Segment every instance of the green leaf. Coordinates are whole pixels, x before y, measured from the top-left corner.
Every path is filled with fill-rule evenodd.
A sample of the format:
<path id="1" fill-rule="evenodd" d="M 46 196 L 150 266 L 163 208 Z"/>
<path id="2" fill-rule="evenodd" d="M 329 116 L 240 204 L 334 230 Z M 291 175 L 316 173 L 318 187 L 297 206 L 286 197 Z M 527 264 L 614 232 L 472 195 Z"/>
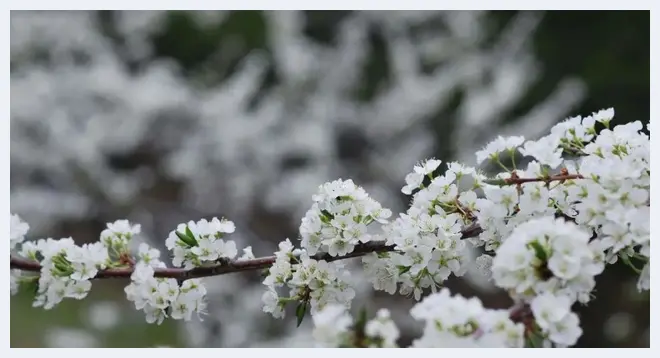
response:
<path id="1" fill-rule="evenodd" d="M 548 257 L 546 252 L 541 244 L 536 241 L 533 241 L 528 244 L 535 252 L 536 257 L 543 262 L 547 261 Z"/>
<path id="2" fill-rule="evenodd" d="M 322 216 L 320 216 L 321 221 L 325 223 L 329 223 L 334 217 L 330 212 L 326 210 L 322 210 L 321 212 Z"/>
<path id="3" fill-rule="evenodd" d="M 297 306 L 296 311 L 297 322 L 297 326 L 298 328 L 301 324 L 304 318 L 306 312 L 307 306 L 307 302 L 302 302 Z"/>
<path id="4" fill-rule="evenodd" d="M 542 348 L 544 339 L 541 335 L 535 332 L 530 332 L 526 340 L 526 347 L 531 348 Z"/>
<path id="5" fill-rule="evenodd" d="M 185 244 L 189 246 L 196 246 L 196 240 L 195 242 L 193 238 L 192 240 L 187 236 L 177 231 L 175 232 L 179 239 Z"/>
<path id="6" fill-rule="evenodd" d="M 191 246 L 197 246 L 197 242 L 194 235 L 188 226 L 186 226 L 186 234 L 194 244 Z"/>

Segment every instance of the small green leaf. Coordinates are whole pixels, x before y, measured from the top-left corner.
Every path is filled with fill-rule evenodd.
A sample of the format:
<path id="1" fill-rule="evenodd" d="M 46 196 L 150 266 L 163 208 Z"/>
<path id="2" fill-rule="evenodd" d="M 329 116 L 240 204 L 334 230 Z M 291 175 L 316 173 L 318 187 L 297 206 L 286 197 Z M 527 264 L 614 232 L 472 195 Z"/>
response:
<path id="1" fill-rule="evenodd" d="M 184 234 L 181 233 L 177 231 L 175 232 L 179 239 L 185 244 L 189 246 L 196 246 L 196 242 L 194 241 L 193 241 Z"/>
<path id="2" fill-rule="evenodd" d="M 544 337 L 538 332 L 536 332 L 536 328 L 534 331 L 530 332 L 526 339 L 525 346 L 528 348 L 541 348 L 543 347 Z"/>
<path id="3" fill-rule="evenodd" d="M 334 215 L 330 213 L 330 212 L 326 210 L 322 210 L 321 213 L 322 215 L 321 220 L 324 222 L 329 223 L 333 218 L 334 220 Z"/>
<path id="4" fill-rule="evenodd" d="M 296 311 L 297 322 L 297 326 L 298 328 L 301 324 L 304 318 L 306 312 L 307 306 L 307 302 L 302 302 L 297 306 Z"/>
<path id="5" fill-rule="evenodd" d="M 197 242 L 194 235 L 188 226 L 186 226 L 186 234 L 194 244 L 191 246 L 197 246 Z"/>
<path id="6" fill-rule="evenodd" d="M 536 257 L 544 263 L 547 259 L 547 254 L 541 244 L 536 241 L 533 241 L 528 244 L 535 252 Z"/>

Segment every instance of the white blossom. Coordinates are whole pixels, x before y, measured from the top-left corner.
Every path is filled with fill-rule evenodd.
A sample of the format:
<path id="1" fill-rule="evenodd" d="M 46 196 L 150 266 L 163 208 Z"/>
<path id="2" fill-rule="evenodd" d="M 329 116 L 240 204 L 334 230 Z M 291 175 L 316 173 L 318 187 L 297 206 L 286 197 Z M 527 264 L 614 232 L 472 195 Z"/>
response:
<path id="1" fill-rule="evenodd" d="M 484 148 L 476 152 L 477 164 L 481 164 L 484 160 L 489 159 L 497 159 L 500 153 L 504 152 L 505 150 L 509 150 L 514 149 L 522 145 L 524 141 L 524 137 L 520 136 L 505 137 L 500 136 L 492 141 Z"/>
<path id="2" fill-rule="evenodd" d="M 522 324 L 511 321 L 507 310 L 491 310 L 485 309 L 477 298 L 467 299 L 459 295 L 452 296 L 447 288 L 443 288 L 439 292 L 429 295 L 411 309 L 410 313 L 413 318 L 425 322 L 423 336 L 413 342 L 413 347 L 423 348 L 464 347 L 507 347 L 511 348 L 522 347 L 524 342 L 523 336 L 524 328 Z"/>
<path id="3" fill-rule="evenodd" d="M 390 210 L 382 208 L 380 204 L 368 196 L 364 189 L 354 184 L 352 180 L 337 180 L 320 186 L 318 192 L 313 197 L 314 203 L 301 222 L 299 230 L 301 237 L 301 247 L 306 250 L 308 254 L 313 255 L 319 251 L 328 253 L 332 256 L 343 256 L 353 251 L 354 247 L 360 243 L 371 241 L 371 236 L 367 230 L 367 226 L 373 222 L 386 223 L 388 217 L 392 215 Z"/>
<path id="4" fill-rule="evenodd" d="M 16 246 L 20 244 L 25 240 L 25 236 L 29 229 L 29 225 L 25 222 L 22 221 L 18 215 L 10 215 L 10 250 L 15 250 Z"/>
<path id="5" fill-rule="evenodd" d="M 179 267 L 183 266 L 188 269 L 208 263 L 212 263 L 222 259 L 227 260 L 231 260 L 235 258 L 238 253 L 235 241 L 229 240 L 225 241 L 223 238 L 225 234 L 229 234 L 235 232 L 235 226 L 233 222 L 225 219 L 214 218 L 210 221 L 203 219 L 196 222 L 190 221 L 186 224 L 179 224 L 176 230 L 171 231 L 165 243 L 167 248 L 173 251 L 174 256 L 173 261 L 173 265 Z"/>
<path id="6" fill-rule="evenodd" d="M 531 308 L 535 318 L 536 322 L 548 339 L 561 346 L 570 346 L 574 345 L 582 334 L 582 330 L 579 326 L 579 320 L 577 315 L 570 310 L 572 302 L 570 298 L 561 295 L 557 296 L 550 293 L 544 293 L 535 297 L 531 302 Z"/>

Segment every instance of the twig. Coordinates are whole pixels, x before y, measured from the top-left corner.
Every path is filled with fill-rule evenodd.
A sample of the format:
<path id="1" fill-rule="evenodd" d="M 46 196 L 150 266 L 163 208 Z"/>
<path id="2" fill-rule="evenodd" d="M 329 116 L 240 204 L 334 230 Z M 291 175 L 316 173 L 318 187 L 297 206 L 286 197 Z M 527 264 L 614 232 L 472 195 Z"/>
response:
<path id="1" fill-rule="evenodd" d="M 559 175 L 550 176 L 546 177 L 528 178 L 521 178 L 513 176 L 507 179 L 503 179 L 502 182 L 509 185 L 514 184 L 521 184 L 531 182 L 547 182 L 558 181 L 562 182 L 566 180 L 580 179 L 584 179 L 583 175 L 577 174 L 561 174 Z"/>

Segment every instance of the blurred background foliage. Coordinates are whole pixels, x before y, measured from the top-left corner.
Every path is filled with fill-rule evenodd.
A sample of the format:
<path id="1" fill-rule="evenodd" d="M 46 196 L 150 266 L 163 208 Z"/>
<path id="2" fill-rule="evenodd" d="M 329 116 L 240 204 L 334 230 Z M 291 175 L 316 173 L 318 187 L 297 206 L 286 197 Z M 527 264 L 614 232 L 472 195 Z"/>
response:
<path id="1" fill-rule="evenodd" d="M 570 112 L 574 114 L 588 114 L 601 108 L 614 107 L 618 123 L 638 120 L 647 123 L 650 115 L 650 16 L 648 11 L 546 11 L 533 37 L 533 50 L 540 67 L 540 80 L 530 87 L 519 102 L 504 114 L 502 118 L 514 118 L 520 116 L 550 94 L 564 76 L 576 76 L 586 84 L 586 95 Z M 136 313 L 123 296 L 124 281 L 95 282 L 89 298 L 82 301 L 67 300 L 51 311 L 31 308 L 31 293 L 22 293 L 11 299 L 11 347 L 35 347 L 57 345 L 59 335 L 77 344 L 115 347 L 188 346 L 173 321 L 160 326 L 146 325 L 141 313 Z M 266 58 L 272 55 L 264 14 L 256 11 L 233 11 L 221 17 L 219 21 L 201 21 L 186 11 L 171 11 L 158 29 L 148 39 L 153 46 L 153 53 L 147 58 L 125 59 L 126 71 L 138 74 L 155 59 L 170 59 L 180 66 L 181 74 L 198 88 L 212 87 L 227 80 L 237 69 L 248 54 L 260 49 Z M 578 310 L 585 333 L 577 345 L 584 347 L 648 347 L 649 307 L 648 294 L 638 294 L 634 288 L 635 276 L 623 265 L 614 265 L 598 278 L 596 300 Z M 391 80 L 383 33 L 374 28 L 369 33 L 369 52 L 360 83 L 353 94 L 361 101 L 370 101 Z M 351 11 L 307 11 L 304 34 L 324 46 L 335 46 L 338 25 Z M 435 155 L 442 159 L 453 157 L 456 149 L 441 145 L 452 132 L 447 129 L 455 124 L 449 119 L 465 96 L 461 91 L 456 89 L 447 103 L 436 110 L 429 118 L 436 137 Z M 117 12 L 103 11 L 97 13 L 97 25 L 102 33 L 109 38 L 119 54 L 126 45 L 116 27 Z M 513 11 L 494 11 L 487 14 L 488 27 L 486 45 L 518 13 Z M 90 313 L 100 302 L 109 302 L 122 308 L 104 313 L 119 318 L 117 326 L 90 322 L 90 316 L 105 314 L 97 310 Z M 270 88 L 280 81 L 281 74 L 271 65 L 263 79 L 262 89 Z M 80 329 L 95 333 L 96 343 L 87 343 L 75 334 Z M 500 297 L 491 299 L 491 306 L 506 306 L 508 302 Z M 57 230 L 71 236 L 72 227 L 64 223 Z M 443 32 L 442 23 L 430 22 L 435 31 Z M 455 281 L 452 286 L 459 292 L 470 292 Z M 424 69 L 431 72 L 437 64 L 421 63 Z M 251 100 L 258 104 L 262 91 L 258 91 Z M 12 70 L 21 60 L 12 59 Z M 428 30 L 423 28 L 410 28 L 411 32 Z M 98 230 L 98 223 L 90 225 Z"/>
<path id="2" fill-rule="evenodd" d="M 589 94 L 572 113 L 590 113 L 606 106 L 616 108 L 616 124 L 633 117 L 647 123 L 650 113 L 650 14 L 644 11 L 550 11 L 545 13 L 533 39 L 534 51 L 542 66 L 542 77 L 505 118 L 515 118 L 549 95 L 564 76 L 578 76 L 587 86 Z M 155 46 L 154 57 L 173 59 L 189 78 L 203 85 L 212 85 L 223 81 L 234 71 L 242 59 L 254 50 L 263 50 L 268 53 L 267 27 L 260 11 L 233 11 L 223 22 L 207 24 L 199 23 L 184 11 L 172 11 L 163 27 L 151 40 Z M 373 98 L 381 85 L 388 80 L 388 65 L 381 33 L 372 32 L 370 40 L 371 50 L 361 87 L 357 91 L 356 96 L 365 100 Z M 351 11 L 306 11 L 307 24 L 305 34 L 319 43 L 332 46 L 338 23 Z M 488 16 L 493 34 L 500 32 L 517 11 L 491 11 Z M 431 120 L 436 123 L 436 135 L 441 141 L 443 130 L 449 121 L 442 121 L 443 117 L 452 112 L 460 101 L 461 93 L 455 93 L 456 99 Z M 266 88 L 277 81 L 277 74 L 272 69 L 264 83 Z M 232 42 L 240 46 L 227 52 L 232 56 L 223 57 L 222 46 L 231 46 Z M 112 12 L 102 12 L 99 16 L 111 24 Z M 438 155 L 452 156 L 440 148 Z"/>
<path id="3" fill-rule="evenodd" d="M 549 94 L 563 76 L 576 75 L 585 81 L 588 87 L 589 95 L 573 113 L 589 113 L 605 106 L 616 107 L 618 121 L 633 117 L 648 122 L 650 110 L 650 14 L 645 11 L 550 11 L 545 13 L 534 37 L 534 50 L 543 67 L 543 79 L 530 91 L 513 112 L 528 108 Z M 208 85 L 223 80 L 232 73 L 242 57 L 256 49 L 268 50 L 265 21 L 260 12 L 246 11 L 233 11 L 224 22 L 213 24 L 200 24 L 183 12 L 175 11 L 170 14 L 164 27 L 152 40 L 155 45 L 155 56 L 174 59 L 183 69 L 186 75 Z M 321 43 L 332 45 L 337 23 L 351 11 L 306 11 L 307 21 L 306 35 Z M 375 34 L 371 40 L 372 52 L 363 86 L 358 95 L 367 98 L 373 95 L 381 81 L 387 81 L 386 57 L 382 53 L 383 42 Z M 239 36 L 241 45 L 241 51 L 231 50 L 232 58 L 222 58 L 223 66 L 209 69 L 208 64 L 221 45 L 230 43 Z M 515 15 L 516 11 L 493 11 L 489 13 L 493 33 L 497 33 Z M 111 12 L 103 12 L 99 15 L 107 21 L 113 17 Z M 277 75 L 273 72 L 266 81 L 277 81 Z"/>

